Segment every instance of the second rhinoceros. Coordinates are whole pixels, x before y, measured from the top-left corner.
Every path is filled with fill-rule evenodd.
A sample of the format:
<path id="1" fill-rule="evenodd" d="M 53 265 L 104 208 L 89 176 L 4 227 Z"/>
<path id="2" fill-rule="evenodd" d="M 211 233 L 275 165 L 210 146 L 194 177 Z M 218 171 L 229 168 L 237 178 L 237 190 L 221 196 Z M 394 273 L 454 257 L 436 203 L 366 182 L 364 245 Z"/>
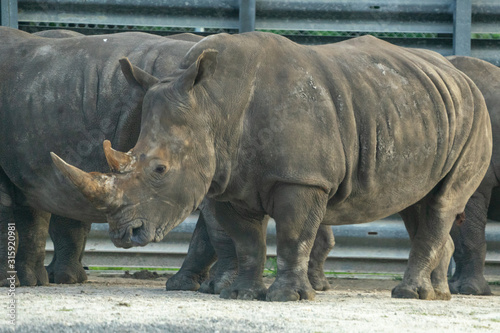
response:
<path id="1" fill-rule="evenodd" d="M 117 59 L 126 56 L 136 60 L 140 67 L 159 76 L 165 76 L 177 68 L 181 59 L 200 37 L 188 34 L 168 38 L 142 33 L 126 33 L 81 37 L 64 31 L 58 35 L 49 31 L 49 37 L 74 37 L 70 38 L 43 38 L 13 29 L 2 27 L 0 31 L 0 145 L 0 234 L 6 238 L 8 223 L 15 224 L 20 239 L 14 269 L 7 266 L 7 243 L 4 238 L 0 243 L 0 284 L 5 283 L 6 271 L 16 271 L 21 285 L 41 285 L 49 283 L 44 265 L 45 245 L 50 214 L 54 214 L 51 223 L 51 234 L 54 238 L 56 260 L 50 268 L 57 283 L 71 283 L 85 281 L 86 275 L 79 261 L 90 222 L 106 222 L 105 216 L 62 179 L 47 156 L 50 151 L 56 151 L 84 169 L 110 170 L 100 148 L 101 140 L 107 137 L 116 145 L 128 149 L 135 144 L 140 130 L 142 100 L 144 96 L 142 89 L 130 91 Z"/>
<path id="2" fill-rule="evenodd" d="M 191 48 L 176 72 L 162 80 L 137 70 L 126 59 L 122 61 L 127 77 L 147 90 L 143 103 L 144 116 L 137 144 L 127 153 L 120 153 L 104 143 L 106 157 L 115 172 L 106 174 L 85 172 L 66 163 L 53 153 L 53 161 L 61 172 L 109 221 L 111 239 L 119 247 L 137 246 L 160 240 L 198 206 L 206 195 L 213 203 L 215 217 L 234 241 L 238 257 L 239 273 L 233 284 L 221 292 L 221 297 L 283 301 L 314 298 L 314 291 L 307 278 L 308 258 L 320 224 L 347 224 L 368 222 L 395 213 L 402 215 L 412 243 L 407 270 L 402 281 L 392 292 L 393 297 L 432 299 L 450 299 L 446 271 L 454 247 L 449 232 L 454 221 L 462 218 L 466 203 L 481 181 L 488 167 L 491 155 L 491 127 L 483 97 L 473 82 L 438 54 L 397 47 L 368 35 L 331 45 L 301 46 L 275 34 L 248 33 L 234 36 L 222 34 L 204 39 Z M 268 291 L 262 281 L 265 247 L 262 225 L 267 216 L 274 217 L 277 230 L 278 275 Z"/>

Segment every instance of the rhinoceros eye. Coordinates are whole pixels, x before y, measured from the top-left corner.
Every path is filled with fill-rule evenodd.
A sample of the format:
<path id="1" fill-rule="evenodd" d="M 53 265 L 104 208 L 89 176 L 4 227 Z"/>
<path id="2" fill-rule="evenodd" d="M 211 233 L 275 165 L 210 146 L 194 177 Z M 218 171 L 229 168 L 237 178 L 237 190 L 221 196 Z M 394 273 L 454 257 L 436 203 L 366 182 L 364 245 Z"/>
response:
<path id="1" fill-rule="evenodd" d="M 167 169 L 165 165 L 159 165 L 155 167 L 154 172 L 160 174 L 161 174 L 165 173 L 166 169 Z"/>

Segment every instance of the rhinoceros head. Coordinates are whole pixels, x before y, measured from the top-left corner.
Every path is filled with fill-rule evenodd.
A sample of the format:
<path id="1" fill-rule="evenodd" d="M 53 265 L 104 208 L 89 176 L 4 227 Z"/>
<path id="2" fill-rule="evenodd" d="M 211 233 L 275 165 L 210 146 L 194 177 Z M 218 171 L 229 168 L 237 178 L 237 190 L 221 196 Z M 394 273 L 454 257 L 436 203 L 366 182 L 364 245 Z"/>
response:
<path id="1" fill-rule="evenodd" d="M 109 141 L 104 141 L 104 152 L 112 172 L 105 174 L 95 172 L 87 173 L 68 164 L 52 153 L 52 158 L 56 166 L 84 195 L 95 207 L 106 214 L 109 225 L 110 235 L 115 245 L 121 247 L 142 246 L 152 241 L 159 241 L 172 229 L 185 219 L 201 202 L 208 190 L 215 171 L 215 154 L 209 116 L 201 111 L 206 105 L 199 96 L 205 94 L 199 83 L 209 79 L 215 69 L 217 52 L 208 50 L 202 53 L 188 68 L 181 70 L 172 78 L 161 81 L 136 67 L 126 59 L 119 60 L 128 82 L 146 90 L 143 105 L 143 110 L 140 135 L 135 147 L 126 153 L 113 150 Z"/>

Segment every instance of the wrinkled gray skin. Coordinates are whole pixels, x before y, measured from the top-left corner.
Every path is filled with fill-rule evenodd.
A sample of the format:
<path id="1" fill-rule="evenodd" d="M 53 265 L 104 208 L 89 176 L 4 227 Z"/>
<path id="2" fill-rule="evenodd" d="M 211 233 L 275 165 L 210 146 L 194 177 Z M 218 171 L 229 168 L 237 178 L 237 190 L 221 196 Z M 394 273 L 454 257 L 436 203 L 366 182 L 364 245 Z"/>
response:
<path id="1" fill-rule="evenodd" d="M 469 76 L 476 84 L 484 96 L 487 106 L 491 121 L 493 137 L 493 153 L 489 168 L 477 191 L 473 194 L 466 207 L 465 211 L 466 221 L 462 224 L 453 226 L 451 233 L 455 246 L 454 259 L 456 263 L 456 270 L 449 283 L 451 292 L 465 294 L 490 295 L 491 291 L 484 277 L 484 267 L 486 252 L 485 230 L 487 218 L 500 221 L 500 196 L 499 189 L 500 181 L 499 177 L 500 173 L 500 68 L 477 58 L 453 56 L 448 58 L 454 66 Z"/>
<path id="2" fill-rule="evenodd" d="M 49 37 L 75 37 L 69 38 L 41 38 L 17 30 L 1 27 L 0 32 L 0 143 L 0 225 L 3 238 L 9 222 L 15 222 L 19 238 L 16 259 L 16 270 L 21 285 L 46 285 L 49 280 L 43 263 L 45 255 L 45 241 L 49 227 L 50 212 L 54 214 L 49 228 L 55 244 L 55 259 L 48 268 L 56 283 L 72 283 L 84 281 L 86 277 L 80 261 L 91 222 L 106 222 L 105 215 L 94 208 L 86 198 L 76 192 L 73 184 L 65 181 L 55 169 L 48 155 L 50 151 L 56 151 L 86 170 L 110 170 L 100 147 L 104 137 L 126 150 L 135 144 L 140 130 L 141 104 L 145 93 L 141 89 L 131 90 L 121 71 L 118 59 L 125 56 L 136 59 L 140 67 L 161 77 L 177 68 L 181 59 L 199 37 L 185 33 L 171 39 L 143 33 L 127 33 L 82 37 L 76 37 L 72 34 L 51 32 Z M 5 241 L 0 242 L 0 284 L 5 285 L 7 274 Z"/>
<path id="3" fill-rule="evenodd" d="M 450 229 L 455 220 L 460 219 L 468 200 L 482 180 L 491 159 L 491 127 L 483 96 L 471 80 L 436 53 L 398 47 L 370 36 L 365 36 L 334 44 L 318 46 L 302 46 L 276 35 L 256 32 L 237 35 L 220 34 L 203 39 L 192 48 L 181 63 L 180 69 L 169 78 L 160 80 L 136 69 L 126 60 L 121 61 L 127 78 L 148 90 L 144 98 L 141 130 L 136 146 L 126 154 L 113 151 L 105 141 L 106 156 L 116 172 L 106 174 L 85 172 L 66 163 L 52 153 L 54 164 L 108 219 L 112 241 L 121 247 L 138 246 L 163 239 L 164 235 L 186 218 L 207 197 L 217 220 L 234 241 L 238 259 L 238 276 L 231 286 L 221 291 L 221 298 L 283 300 L 314 299 L 315 293 L 307 277 L 309 256 L 320 224 L 348 224 L 368 222 L 396 213 L 402 215 L 412 243 L 407 270 L 402 281 L 392 292 L 393 297 L 429 299 L 450 299 L 446 271 L 453 251 Z M 262 226 L 268 215 L 276 221 L 278 277 L 267 291 L 262 279 L 266 246 Z"/>
<path id="4" fill-rule="evenodd" d="M 205 293 L 219 294 L 225 288 L 229 287 L 237 277 L 238 271 L 237 255 L 235 249 L 234 243 L 230 237 L 217 222 L 212 208 L 207 200 L 206 205 L 202 204 L 200 215 L 191 239 L 188 252 L 179 271 L 166 281 L 166 290 L 184 290 L 199 291 Z M 321 225 L 318 231 L 309 260 L 308 271 L 308 277 L 313 289 L 320 291 L 332 288 L 324 275 L 324 263 L 330 251 L 334 246 L 335 242 L 331 226 Z M 265 234 L 267 227 L 267 220 L 261 225 Z"/>

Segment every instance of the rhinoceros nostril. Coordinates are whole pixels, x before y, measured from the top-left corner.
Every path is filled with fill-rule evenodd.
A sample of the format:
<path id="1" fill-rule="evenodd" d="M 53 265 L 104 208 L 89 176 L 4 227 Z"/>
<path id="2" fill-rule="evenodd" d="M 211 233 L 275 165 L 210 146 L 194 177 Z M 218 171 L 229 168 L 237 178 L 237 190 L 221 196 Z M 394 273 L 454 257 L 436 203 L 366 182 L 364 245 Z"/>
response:
<path id="1" fill-rule="evenodd" d="M 135 238 L 139 237 L 141 234 L 143 227 L 143 223 L 141 223 L 141 225 L 137 227 L 132 228 L 132 237 Z"/>

